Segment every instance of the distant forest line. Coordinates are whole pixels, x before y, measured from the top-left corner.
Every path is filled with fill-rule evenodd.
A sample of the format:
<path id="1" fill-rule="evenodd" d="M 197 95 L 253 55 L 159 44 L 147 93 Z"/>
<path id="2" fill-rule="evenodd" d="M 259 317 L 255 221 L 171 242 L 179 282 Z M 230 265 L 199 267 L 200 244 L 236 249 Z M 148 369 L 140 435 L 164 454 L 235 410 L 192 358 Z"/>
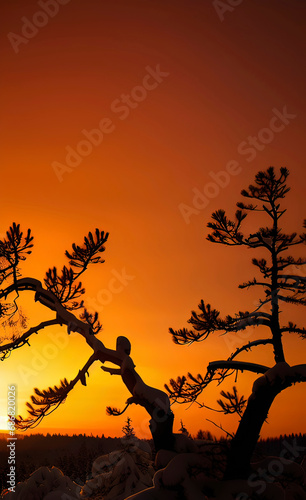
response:
<path id="1" fill-rule="evenodd" d="M 93 436 L 88 436 L 84 434 L 67 435 L 57 434 L 32 434 L 30 435 L 21 435 L 16 444 L 16 476 L 17 482 L 25 481 L 39 466 L 57 467 L 66 475 L 79 484 L 83 484 L 91 475 L 92 462 L 98 457 L 124 447 L 125 437 L 117 438 Z M 292 434 L 259 440 L 254 455 L 255 461 L 267 456 L 279 456 L 285 442 L 291 444 L 295 443 L 306 448 L 306 434 L 296 434 Z M 8 455 L 6 437 L 4 433 L 0 437 L 0 491 L 7 486 L 6 480 L 8 469 L 7 459 Z M 221 441 L 226 442 L 225 438 L 217 440 L 210 432 L 200 431 L 192 438 L 212 440 L 217 443 Z M 142 440 L 147 442 L 153 451 L 153 440 Z"/>

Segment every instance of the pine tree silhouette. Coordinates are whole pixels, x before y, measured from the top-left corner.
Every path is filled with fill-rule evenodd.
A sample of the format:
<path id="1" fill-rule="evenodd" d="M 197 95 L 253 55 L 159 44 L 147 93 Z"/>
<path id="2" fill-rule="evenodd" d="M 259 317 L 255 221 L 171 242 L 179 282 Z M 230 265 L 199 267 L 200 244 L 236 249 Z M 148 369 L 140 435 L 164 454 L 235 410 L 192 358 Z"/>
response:
<path id="1" fill-rule="evenodd" d="M 255 382 L 252 394 L 248 401 L 238 395 L 236 387 L 232 393 L 221 393 L 225 400 L 218 400 L 224 413 L 236 412 L 242 416 L 236 433 L 231 443 L 225 478 L 248 477 L 250 470 L 250 460 L 259 436 L 260 431 L 276 395 L 294 383 L 306 381 L 306 365 L 290 366 L 286 363 L 282 338 L 284 334 L 293 333 L 306 339 L 306 329 L 292 321 L 287 324 L 281 324 L 281 316 L 280 303 L 306 306 L 306 278 L 302 270 L 306 263 L 305 257 L 294 257 L 288 253 L 291 249 L 306 243 L 306 232 L 284 234 L 279 223 L 287 210 L 280 205 L 289 190 L 287 179 L 289 172 L 285 167 L 277 174 L 272 166 L 265 171 L 258 172 L 254 183 L 240 193 L 250 202 L 238 202 L 234 220 L 229 219 L 224 210 L 218 210 L 212 214 L 212 220 L 207 225 L 211 231 L 207 238 L 210 242 L 221 244 L 227 247 L 234 246 L 266 252 L 267 257 L 253 258 L 252 263 L 260 273 L 261 279 L 255 277 L 241 284 L 239 288 L 244 289 L 255 288 L 263 291 L 255 309 L 248 311 L 239 311 L 234 315 L 228 315 L 222 318 L 219 311 L 203 300 L 199 303 L 199 311 L 193 311 L 188 322 L 193 329 L 170 330 L 174 343 L 181 345 L 187 345 L 204 340 L 216 332 L 231 335 L 249 327 L 263 326 L 270 335 L 247 343 L 233 352 L 228 359 L 209 363 L 206 375 L 190 375 L 171 380 L 166 387 L 173 401 L 190 403 L 196 401 L 198 397 L 209 384 L 214 381 L 221 383 L 228 377 L 240 371 L 248 371 L 264 375 Z M 238 360 L 238 356 L 259 346 L 272 347 L 275 363 L 274 367 Z M 249 214 L 259 212 L 266 216 L 271 224 L 247 235 L 242 234 L 243 222 Z"/>

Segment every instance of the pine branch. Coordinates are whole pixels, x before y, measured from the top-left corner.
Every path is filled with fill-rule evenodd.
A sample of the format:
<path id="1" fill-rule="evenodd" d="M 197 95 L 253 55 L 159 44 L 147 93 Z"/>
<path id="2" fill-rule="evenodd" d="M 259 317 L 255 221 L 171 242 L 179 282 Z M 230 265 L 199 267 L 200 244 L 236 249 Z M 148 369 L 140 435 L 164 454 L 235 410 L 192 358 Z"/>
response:
<path id="1" fill-rule="evenodd" d="M 268 283 L 262 282 L 258 282 L 255 277 L 253 280 L 250 280 L 246 282 L 239 285 L 238 284 L 238 288 L 242 289 L 249 288 L 253 286 L 261 286 L 266 287 L 271 289 L 272 287 L 272 285 Z"/>
<path id="2" fill-rule="evenodd" d="M 123 414 L 126 410 L 130 404 L 129 402 L 122 411 L 120 409 L 113 407 L 108 406 L 106 409 L 106 414 L 109 416 L 119 416 Z"/>
<path id="3" fill-rule="evenodd" d="M 6 238 L 0 241 L 0 256 L 6 259 L 10 264 L 10 266 L 14 266 L 18 265 L 19 261 L 26 259 L 26 255 L 31 254 L 32 251 L 30 250 L 33 246 L 32 242 L 34 238 L 31 234 L 31 230 L 28 228 L 26 235 L 22 232 L 20 228 L 20 224 L 13 223 L 9 229 L 6 233 Z"/>
<path id="4" fill-rule="evenodd" d="M 256 373 L 260 373 L 264 374 L 269 368 L 268 366 L 252 363 L 239 361 L 225 360 L 210 362 L 207 368 L 208 372 L 213 372 L 220 369 L 224 369 L 228 370 L 229 369 L 233 370 L 248 371 Z"/>
<path id="5" fill-rule="evenodd" d="M 246 218 L 247 214 L 241 211 L 242 210 L 237 210 L 235 214 L 235 221 L 230 220 L 226 215 L 224 210 L 220 209 L 215 212 L 211 216 L 214 222 L 209 222 L 206 226 L 213 230 L 213 232 L 207 236 L 208 240 L 215 243 L 219 243 L 231 246 L 235 246 L 239 245 L 246 244 L 243 234 L 240 231 L 242 221 Z"/>
<path id="6" fill-rule="evenodd" d="M 281 271 L 290 266 L 299 266 L 304 265 L 306 264 L 306 260 L 301 258 L 297 259 L 296 259 L 292 256 L 287 256 L 285 257 L 278 257 L 277 262 L 277 268 L 278 272 Z"/>
<path id="7" fill-rule="evenodd" d="M 243 396 L 239 397 L 238 392 L 236 386 L 233 386 L 233 392 L 225 391 L 221 391 L 221 395 L 225 400 L 220 399 L 216 401 L 221 407 L 224 414 L 230 414 L 237 413 L 241 417 L 247 401 Z"/>
<path id="8" fill-rule="evenodd" d="M 247 239 L 246 237 L 246 241 L 247 245 L 251 248 L 255 248 L 262 247 L 268 249 L 270 253 L 272 251 L 273 231 L 269 228 L 260 228 L 256 233 L 252 234 L 251 233 Z"/>
<path id="9" fill-rule="evenodd" d="M 60 387 L 55 386 L 52 388 L 50 387 L 46 390 L 41 391 L 37 388 L 34 389 L 36 396 L 32 395 L 31 398 L 32 404 L 26 403 L 28 410 L 28 416 L 25 420 L 20 414 L 15 420 L 15 425 L 16 429 L 23 431 L 31 428 L 35 428 L 42 420 L 46 416 L 50 414 L 57 409 L 60 404 L 64 402 L 70 389 L 67 379 L 65 379 L 60 382 Z"/>
<path id="10" fill-rule="evenodd" d="M 233 360 L 236 356 L 240 354 L 241 352 L 250 350 L 254 347 L 261 345 L 265 345 L 269 344 L 273 345 L 273 340 L 271 339 L 261 339 L 252 342 L 248 342 L 248 343 L 241 347 L 236 349 L 236 351 L 228 358 L 228 362 L 229 361 Z"/>
<path id="11" fill-rule="evenodd" d="M 15 425 L 18 430 L 26 430 L 32 428 L 34 428 L 39 425 L 43 418 L 49 415 L 58 408 L 60 404 L 64 403 L 69 393 L 74 387 L 79 380 L 86 387 L 86 375 L 89 376 L 88 370 L 91 365 L 97 358 L 94 353 L 88 360 L 82 369 L 79 371 L 77 376 L 69 383 L 66 378 L 60 382 L 60 386 L 49 387 L 47 390 L 40 390 L 37 388 L 34 389 L 35 395 L 31 395 L 31 403 L 26 403 L 28 410 L 28 417 L 25 419 L 19 415 L 15 421 Z"/>
<path id="12" fill-rule="evenodd" d="M 177 330 L 170 328 L 169 327 L 169 331 L 171 335 L 172 333 L 172 339 L 175 344 L 182 345 L 191 345 L 193 342 L 198 341 L 202 338 L 205 340 L 209 334 L 209 331 L 206 335 L 206 333 L 202 336 L 198 333 L 192 330 L 189 330 L 185 328 Z"/>
<path id="13" fill-rule="evenodd" d="M 43 288 L 41 282 L 33 278 L 22 278 L 5 289 L 0 291 L 0 297 L 6 297 L 14 291 L 22 291 L 26 290 L 35 292 L 35 300 L 40 302 L 43 305 L 56 312 L 57 323 L 61 325 L 63 324 L 67 325 L 68 333 L 72 331 L 80 333 L 85 338 L 88 345 L 94 349 L 104 349 L 104 346 L 102 342 L 96 338 L 89 324 L 82 321 L 64 307 L 53 293 Z"/>
<path id="14" fill-rule="evenodd" d="M 259 286 L 263 287 L 265 295 L 264 299 L 260 299 L 258 307 L 251 312 L 247 311 L 241 312 L 222 318 L 218 310 L 201 301 L 198 311 L 192 311 L 189 321 L 193 329 L 184 328 L 179 330 L 170 329 L 174 342 L 185 345 L 204 340 L 211 334 L 218 331 L 223 333 L 238 332 L 250 326 L 267 325 L 273 338 L 250 342 L 237 349 L 227 360 L 216 361 L 209 364 L 205 376 L 188 374 L 188 376 L 170 380 L 169 386 L 165 386 L 172 400 L 181 403 L 193 403 L 212 380 L 220 384 L 229 376 L 245 370 L 261 374 L 268 372 L 268 367 L 258 364 L 237 361 L 235 358 L 242 352 L 250 350 L 256 346 L 271 345 L 277 361 L 284 362 L 284 356 L 281 335 L 286 331 L 297 333 L 306 339 L 305 329 L 291 325 L 283 330 L 280 326 L 279 314 L 280 316 L 279 300 L 301 305 L 306 304 L 306 278 L 297 276 L 286 268 L 293 266 L 301 266 L 306 264 L 306 260 L 282 254 L 289 248 L 306 242 L 306 233 L 300 234 L 293 232 L 289 234 L 282 233 L 278 221 L 287 211 L 281 207 L 280 202 L 290 190 L 285 183 L 290 172 L 282 167 L 278 173 L 271 167 L 258 173 L 255 178 L 255 183 L 240 193 L 246 198 L 250 199 L 250 203 L 238 202 L 235 217 L 231 220 L 223 210 L 218 210 L 213 213 L 207 227 L 211 230 L 207 237 L 209 241 L 230 246 L 245 246 L 252 249 L 260 248 L 268 252 L 268 258 L 253 258 L 252 263 L 256 266 L 263 277 L 263 281 L 255 278 L 243 282 L 238 288 L 244 289 Z M 244 235 L 241 230 L 242 224 L 248 213 L 262 211 L 270 218 L 271 226 L 261 227 L 252 234 Z M 269 304 L 271 313 L 263 312 L 263 306 Z M 303 225 L 306 229 L 306 219 Z"/>
<path id="15" fill-rule="evenodd" d="M 268 266 L 267 263 L 266 259 L 261 259 L 259 260 L 255 258 L 252 259 L 252 264 L 259 268 L 259 271 L 263 274 L 264 278 L 270 278 L 271 276 L 272 270 L 272 266 Z"/>
<path id="16" fill-rule="evenodd" d="M 29 329 L 29 330 L 19 337 L 13 339 L 13 341 L 1 346 L 0 347 L 0 360 L 2 361 L 10 355 L 12 350 L 19 348 L 26 344 L 30 345 L 28 341 L 29 337 L 35 333 L 37 334 L 42 329 L 53 325 L 58 324 L 57 318 L 52 320 L 42 322 L 38 325 Z"/>
<path id="17" fill-rule="evenodd" d="M 101 331 L 102 327 L 102 325 L 99 320 L 99 316 L 98 312 L 90 313 L 88 311 L 84 306 L 84 309 L 80 316 L 80 319 L 84 322 L 88 324 L 91 330 L 95 335 Z"/>
<path id="18" fill-rule="evenodd" d="M 306 338 L 306 330 L 303 326 L 302 328 L 291 322 L 289 322 L 288 325 L 282 328 L 281 329 L 281 333 L 287 332 L 290 333 L 295 333 L 299 334 L 302 339 Z"/>
<path id="19" fill-rule="evenodd" d="M 242 210 L 253 211 L 263 211 L 263 209 L 259 209 L 258 210 L 257 205 L 250 204 L 246 204 L 243 202 L 238 202 L 237 201 L 236 206 Z"/>
<path id="20" fill-rule="evenodd" d="M 242 196 L 249 198 L 256 199 L 268 204 L 275 203 L 279 199 L 284 198 L 286 194 L 290 191 L 290 188 L 286 186 L 286 180 L 289 174 L 289 170 L 283 167 L 280 170 L 280 174 L 278 178 L 276 178 L 275 172 L 273 167 L 269 167 L 266 171 L 261 171 L 256 174 L 255 179 L 255 185 L 250 185 L 246 191 L 245 189 L 241 191 Z"/>
<path id="21" fill-rule="evenodd" d="M 306 276 L 293 275 L 289 275 L 284 274 L 280 275 L 279 274 L 279 279 L 284 279 L 286 283 L 289 280 L 291 280 L 295 282 L 295 284 L 300 285 L 302 282 L 303 286 L 306 286 Z M 306 261 L 305 262 L 306 264 Z"/>
<path id="22" fill-rule="evenodd" d="M 278 233 L 276 240 L 277 243 L 280 243 L 276 245 L 276 253 L 279 254 L 289 249 L 287 248 L 294 246 L 299 245 L 304 242 L 304 240 L 303 235 L 299 235 L 297 238 L 297 233 L 293 233 L 290 235 Z"/>
<path id="23" fill-rule="evenodd" d="M 203 391 L 211 382 L 216 381 L 220 384 L 228 377 L 238 371 L 248 371 L 256 373 L 264 373 L 269 369 L 267 366 L 251 363 L 239 361 L 224 360 L 222 361 L 216 361 L 209 363 L 206 374 L 203 378 L 201 374 L 199 374 L 195 377 L 190 373 L 188 373 L 188 380 L 185 376 L 176 378 L 178 380 L 170 379 L 169 384 L 165 384 L 165 388 L 169 394 L 169 398 L 174 402 L 181 404 L 194 403 Z"/>
<path id="24" fill-rule="evenodd" d="M 74 310 L 83 307 L 83 301 L 79 302 L 76 300 L 84 294 L 85 290 L 82 286 L 81 282 L 75 284 L 75 275 L 72 269 L 65 266 L 61 270 L 61 275 L 58 274 L 56 267 L 47 271 L 44 281 L 46 288 L 54 294 L 61 303 L 63 305 L 69 310 Z"/>
<path id="25" fill-rule="evenodd" d="M 172 335 L 174 343 L 181 345 L 187 345 L 207 339 L 210 334 L 219 331 L 226 332 L 237 332 L 246 328 L 249 326 L 255 326 L 262 325 L 270 327 L 271 315 L 261 311 L 256 310 L 251 313 L 248 311 L 242 312 L 238 312 L 235 317 L 227 315 L 225 319 L 221 319 L 219 311 L 212 308 L 210 304 L 205 304 L 203 300 L 198 305 L 200 312 L 198 313 L 192 310 L 191 317 L 187 322 L 193 325 L 193 330 L 184 328 L 179 330 L 169 329 L 169 331 Z"/>
<path id="26" fill-rule="evenodd" d="M 86 269 L 90 263 L 94 264 L 106 262 L 97 254 L 104 253 L 105 249 L 104 245 L 108 238 L 109 234 L 96 228 L 95 233 L 89 232 L 87 237 L 84 237 L 84 242 L 83 246 L 76 245 L 74 242 L 72 245 L 72 252 L 66 251 L 65 254 L 69 261 L 70 266 L 71 266 L 81 270 L 75 274 L 75 278 L 79 277 Z"/>

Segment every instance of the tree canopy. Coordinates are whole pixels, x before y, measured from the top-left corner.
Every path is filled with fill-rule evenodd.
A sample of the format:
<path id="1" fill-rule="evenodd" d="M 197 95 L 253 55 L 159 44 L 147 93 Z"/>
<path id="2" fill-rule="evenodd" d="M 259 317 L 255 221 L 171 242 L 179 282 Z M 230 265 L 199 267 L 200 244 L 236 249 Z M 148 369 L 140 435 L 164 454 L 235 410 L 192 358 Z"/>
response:
<path id="1" fill-rule="evenodd" d="M 197 311 L 192 311 L 188 322 L 192 328 L 169 329 L 175 343 L 185 345 L 206 340 L 210 336 L 217 332 L 224 334 L 236 333 L 249 327 L 263 327 L 259 330 L 266 333 L 262 338 L 246 343 L 232 352 L 228 359 L 209 362 L 205 375 L 188 375 L 172 379 L 166 387 L 173 401 L 190 403 L 195 402 L 206 387 L 213 381 L 222 382 L 228 377 L 238 372 L 248 371 L 264 375 L 254 383 L 252 394 L 248 401 L 239 397 L 235 386 L 232 393 L 221 393 L 225 400 L 218 401 L 224 413 L 237 412 L 242 418 L 233 442 L 233 449 L 237 441 L 236 460 L 239 446 L 241 451 L 248 446 L 247 456 L 241 453 L 246 464 L 258 439 L 260 430 L 275 396 L 283 389 L 294 383 L 306 380 L 306 365 L 290 366 L 286 363 L 282 338 L 284 334 L 294 333 L 306 339 L 306 329 L 304 325 L 297 325 L 294 320 L 282 325 L 281 318 L 280 303 L 306 306 L 306 277 L 302 270 L 306 263 L 305 257 L 296 257 L 291 254 L 291 248 L 306 244 L 306 232 L 284 233 L 281 227 L 281 221 L 287 210 L 281 205 L 290 188 L 287 186 L 288 168 L 280 168 L 279 173 L 271 166 L 265 171 L 258 172 L 255 177 L 255 182 L 240 193 L 247 201 L 237 203 L 237 208 L 234 219 L 230 219 L 223 209 L 215 211 L 207 225 L 210 230 L 207 238 L 210 242 L 230 246 L 239 246 L 264 252 L 265 256 L 252 259 L 252 263 L 260 274 L 239 285 L 241 289 L 257 288 L 261 291 L 258 304 L 253 310 L 240 311 L 221 317 L 219 310 L 211 306 L 208 302 L 201 300 Z M 271 367 L 242 360 L 240 356 L 258 346 L 270 346 L 273 350 L 275 366 Z M 268 224 L 249 234 L 242 233 L 244 220 L 252 213 L 261 212 L 268 218 Z M 302 226 L 306 228 L 306 219 Z"/>

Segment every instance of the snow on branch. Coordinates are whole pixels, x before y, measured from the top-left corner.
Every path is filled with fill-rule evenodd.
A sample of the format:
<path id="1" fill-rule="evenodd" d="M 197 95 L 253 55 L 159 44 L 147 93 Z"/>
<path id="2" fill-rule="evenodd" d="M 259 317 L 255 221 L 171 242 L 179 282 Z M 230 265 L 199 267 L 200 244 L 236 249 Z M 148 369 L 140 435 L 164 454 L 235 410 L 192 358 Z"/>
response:
<path id="1" fill-rule="evenodd" d="M 210 304 L 205 304 L 203 300 L 198 305 L 200 312 L 192 311 L 191 318 L 187 321 L 193 326 L 193 330 L 185 328 L 177 330 L 170 328 L 169 331 L 172 335 L 173 340 L 176 344 L 185 345 L 191 344 L 194 342 L 205 340 L 210 334 L 218 331 L 227 332 L 236 332 L 244 329 L 250 326 L 264 325 L 270 327 L 271 314 L 256 310 L 250 313 L 250 311 L 238 312 L 235 317 L 227 315 L 225 319 L 220 318 L 220 314 L 218 310 L 212 308 Z"/>
<path id="2" fill-rule="evenodd" d="M 0 347 L 0 359 L 2 361 L 10 355 L 11 351 L 18 348 L 24 346 L 22 345 L 29 344 L 28 340 L 31 335 L 36 334 L 41 330 L 49 326 L 53 325 L 58 324 L 57 318 L 52 320 L 42 322 L 38 325 L 27 330 L 24 334 L 19 337 L 15 338 L 10 342 L 1 346 Z"/>
<path id="3" fill-rule="evenodd" d="M 169 397 L 174 401 L 180 403 L 191 403 L 195 402 L 204 389 L 213 381 L 215 381 L 219 384 L 226 378 L 230 376 L 234 373 L 239 370 L 243 372 L 244 370 L 259 373 L 264 373 L 269 369 L 267 366 L 244 362 L 236 361 L 223 360 L 209 363 L 206 374 L 204 377 L 200 374 L 194 376 L 190 373 L 188 373 L 188 380 L 185 376 L 176 378 L 178 380 L 171 379 L 169 383 L 170 385 L 165 384 L 165 387 L 169 394 Z"/>
<path id="4" fill-rule="evenodd" d="M 98 349 L 104 349 L 103 343 L 95 337 L 95 334 L 101 325 L 99 324 L 97 315 L 91 316 L 84 313 L 83 318 L 86 322 L 82 321 L 64 307 L 56 296 L 50 291 L 44 288 L 39 280 L 32 278 L 23 278 L 16 281 L 16 282 L 0 292 L 0 296 L 6 296 L 13 291 L 17 291 L 26 290 L 35 292 L 35 300 L 40 302 L 43 305 L 56 312 L 56 322 L 53 324 L 67 325 L 68 334 L 72 331 L 80 333 L 85 338 L 88 345 L 96 351 Z M 95 331 L 93 331 L 92 326 L 95 326 Z"/>
<path id="5" fill-rule="evenodd" d="M 210 362 L 207 368 L 208 372 L 213 372 L 220 369 L 224 369 L 228 370 L 228 369 L 244 371 L 250 371 L 256 373 L 265 373 L 269 369 L 267 366 L 253 363 L 239 361 L 225 360 L 216 361 Z"/>
<path id="6" fill-rule="evenodd" d="M 306 364 L 297 365 L 291 366 L 285 362 L 279 362 L 271 368 L 265 372 L 262 376 L 255 380 L 250 398 L 253 399 L 256 397 L 256 393 L 266 386 L 274 386 L 277 384 L 281 384 L 284 388 L 288 387 L 293 384 L 298 382 L 302 382 L 306 381 Z"/>
<path id="7" fill-rule="evenodd" d="M 229 361 L 233 360 L 236 356 L 240 354 L 241 352 L 251 350 L 253 347 L 261 345 L 272 344 L 273 346 L 273 340 L 271 339 L 261 339 L 251 342 L 249 342 L 243 346 L 239 348 L 237 348 L 235 352 L 228 358 L 228 362 Z"/>

